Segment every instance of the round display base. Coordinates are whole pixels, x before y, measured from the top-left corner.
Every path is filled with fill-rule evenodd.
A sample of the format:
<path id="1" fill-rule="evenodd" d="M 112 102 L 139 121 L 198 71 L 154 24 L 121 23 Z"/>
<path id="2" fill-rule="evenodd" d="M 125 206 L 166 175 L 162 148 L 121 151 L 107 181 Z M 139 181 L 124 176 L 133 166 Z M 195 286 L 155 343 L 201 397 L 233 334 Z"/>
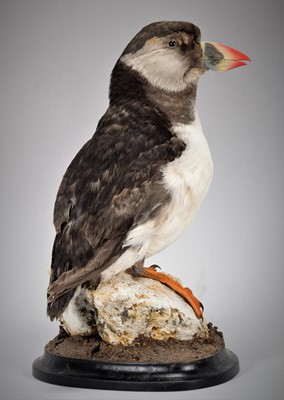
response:
<path id="1" fill-rule="evenodd" d="M 156 363 L 136 363 L 116 362 L 98 361 L 69 358 L 54 355 L 45 351 L 43 355 L 35 360 L 33 364 L 33 376 L 38 379 L 48 383 L 66 386 L 110 390 L 137 391 L 176 391 L 197 389 L 221 384 L 233 378 L 239 371 L 239 364 L 238 357 L 228 349 L 224 348 L 219 352 L 212 356 L 207 358 L 195 361 L 168 364 Z"/>

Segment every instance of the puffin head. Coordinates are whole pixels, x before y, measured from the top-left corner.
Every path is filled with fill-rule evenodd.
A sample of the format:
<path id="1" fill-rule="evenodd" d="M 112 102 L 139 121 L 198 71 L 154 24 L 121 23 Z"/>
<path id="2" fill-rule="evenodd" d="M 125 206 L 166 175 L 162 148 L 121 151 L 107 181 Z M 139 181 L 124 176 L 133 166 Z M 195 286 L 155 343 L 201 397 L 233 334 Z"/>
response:
<path id="1" fill-rule="evenodd" d="M 251 60 L 246 55 L 232 48 L 213 42 L 201 42 L 201 38 L 200 29 L 195 25 L 189 22 L 173 22 L 166 21 L 162 22 L 156 22 L 146 26 L 132 39 L 123 52 L 119 60 L 121 62 L 137 72 L 151 84 L 160 89 L 170 92 L 180 92 L 185 90 L 191 85 L 196 83 L 206 70 L 212 69 L 218 71 L 225 71 L 246 64 L 244 61 Z"/>

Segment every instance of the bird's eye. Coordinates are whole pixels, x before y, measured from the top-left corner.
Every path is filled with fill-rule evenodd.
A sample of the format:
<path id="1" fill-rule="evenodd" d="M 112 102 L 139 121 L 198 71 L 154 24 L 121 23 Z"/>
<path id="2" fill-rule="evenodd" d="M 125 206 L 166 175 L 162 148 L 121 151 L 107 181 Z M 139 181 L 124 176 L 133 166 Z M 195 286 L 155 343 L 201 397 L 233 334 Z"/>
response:
<path id="1" fill-rule="evenodd" d="M 168 46 L 171 47 L 175 47 L 177 44 L 175 40 L 171 40 L 168 42 Z"/>

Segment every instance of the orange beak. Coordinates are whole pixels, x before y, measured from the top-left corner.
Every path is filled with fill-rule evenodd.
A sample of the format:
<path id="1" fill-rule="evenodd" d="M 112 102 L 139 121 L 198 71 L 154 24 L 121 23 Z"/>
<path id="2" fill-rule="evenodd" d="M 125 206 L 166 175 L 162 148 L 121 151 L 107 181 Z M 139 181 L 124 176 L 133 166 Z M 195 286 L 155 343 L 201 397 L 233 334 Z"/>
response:
<path id="1" fill-rule="evenodd" d="M 206 68 L 218 71 L 225 71 L 241 66 L 246 65 L 246 61 L 252 61 L 248 56 L 241 52 L 225 45 L 214 42 L 203 42 L 202 44 L 203 52 L 204 64 Z"/>

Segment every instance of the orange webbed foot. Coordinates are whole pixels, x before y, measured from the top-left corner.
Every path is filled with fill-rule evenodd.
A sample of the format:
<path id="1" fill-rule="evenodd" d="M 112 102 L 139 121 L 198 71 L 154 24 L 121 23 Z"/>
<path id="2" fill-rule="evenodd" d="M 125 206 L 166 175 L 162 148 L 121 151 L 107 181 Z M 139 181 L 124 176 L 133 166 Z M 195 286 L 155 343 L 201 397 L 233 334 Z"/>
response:
<path id="1" fill-rule="evenodd" d="M 180 283 L 173 278 L 166 274 L 155 270 L 161 267 L 154 265 L 149 267 L 145 267 L 144 268 L 142 264 L 138 264 L 132 267 L 132 271 L 135 276 L 145 277 L 160 281 L 161 283 L 165 284 L 185 299 L 193 309 L 196 315 L 199 319 L 203 319 L 203 312 L 204 308 L 201 302 L 193 295 L 192 291 L 188 288 L 183 287 Z"/>

